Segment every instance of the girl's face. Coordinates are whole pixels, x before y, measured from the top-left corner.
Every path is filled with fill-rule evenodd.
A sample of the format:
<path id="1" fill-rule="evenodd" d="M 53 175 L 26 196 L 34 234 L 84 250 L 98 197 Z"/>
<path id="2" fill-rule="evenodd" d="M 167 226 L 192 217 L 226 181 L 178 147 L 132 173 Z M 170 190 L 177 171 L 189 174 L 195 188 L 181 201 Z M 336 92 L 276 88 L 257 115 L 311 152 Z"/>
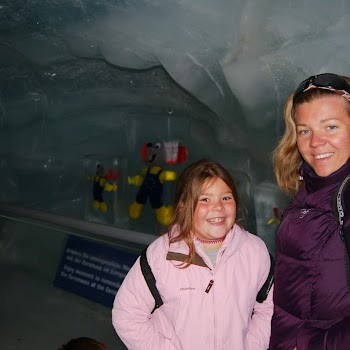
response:
<path id="1" fill-rule="evenodd" d="M 213 182 L 203 185 L 199 196 L 197 205 L 194 212 L 193 223 L 193 232 L 198 238 L 206 240 L 213 240 L 224 237 L 232 227 L 235 221 L 236 215 L 236 203 L 231 190 L 227 184 L 220 178 L 216 178 Z"/>
<path id="2" fill-rule="evenodd" d="M 344 98 L 336 96 L 325 96 L 302 104 L 296 107 L 297 145 L 300 153 L 303 158 L 313 169 L 317 175 L 324 177 L 333 173 L 346 163 L 350 156 L 350 118 L 346 110 L 347 102 Z"/>

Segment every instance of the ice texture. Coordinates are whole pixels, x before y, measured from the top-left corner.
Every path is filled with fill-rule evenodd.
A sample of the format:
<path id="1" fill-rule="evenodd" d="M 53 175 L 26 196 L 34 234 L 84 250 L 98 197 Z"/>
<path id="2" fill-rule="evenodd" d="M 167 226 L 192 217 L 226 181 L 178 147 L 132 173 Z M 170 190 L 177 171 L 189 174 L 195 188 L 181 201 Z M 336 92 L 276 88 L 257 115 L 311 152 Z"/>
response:
<path id="1" fill-rule="evenodd" d="M 128 186 L 127 177 L 139 173 L 144 165 L 140 156 L 143 143 L 161 141 L 181 141 L 188 149 L 188 162 L 205 157 L 216 159 L 234 174 L 243 174 L 249 189 L 239 188 L 248 209 L 247 225 L 259 234 L 257 221 L 269 218 L 255 216 L 261 211 L 255 209 L 255 188 L 265 181 L 273 183 L 274 179 L 271 163 L 271 152 L 283 131 L 282 113 L 286 98 L 301 80 L 310 75 L 329 71 L 346 75 L 349 70 L 349 21 L 350 3 L 343 0 L 326 1 L 232 0 L 161 0 L 102 0 L 98 1 L 86 0 L 57 2 L 53 0 L 4 1 L 0 5 L 0 51 L 0 200 L 79 218 L 86 218 L 86 195 L 89 189 L 84 176 L 84 160 L 87 155 L 98 155 L 106 159 L 120 159 L 124 165 L 119 192 L 115 193 L 119 209 L 116 219 L 107 222 L 152 234 L 160 229 L 153 219 L 153 210 L 147 207 L 139 221 L 130 222 L 126 210 L 136 193 Z M 171 203 L 173 186 L 166 186 L 165 201 Z M 169 167 L 179 174 L 186 163 Z"/>

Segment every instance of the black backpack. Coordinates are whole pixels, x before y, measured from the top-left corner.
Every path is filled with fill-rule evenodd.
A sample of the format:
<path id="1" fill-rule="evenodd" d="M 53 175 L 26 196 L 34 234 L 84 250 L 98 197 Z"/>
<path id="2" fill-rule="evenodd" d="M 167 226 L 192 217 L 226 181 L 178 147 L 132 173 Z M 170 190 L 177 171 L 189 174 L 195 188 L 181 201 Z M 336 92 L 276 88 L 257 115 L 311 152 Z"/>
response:
<path id="1" fill-rule="evenodd" d="M 152 313 L 163 304 L 162 299 L 156 286 L 156 281 L 152 271 L 148 263 L 146 254 L 147 248 L 142 251 L 140 258 L 140 263 L 142 272 L 151 293 L 155 301 L 155 306 L 151 313 Z M 273 258 L 270 253 L 270 258 L 271 262 L 269 274 L 264 284 L 258 293 L 256 299 L 260 304 L 266 299 L 273 284 L 274 276 L 274 267 L 275 263 Z"/>

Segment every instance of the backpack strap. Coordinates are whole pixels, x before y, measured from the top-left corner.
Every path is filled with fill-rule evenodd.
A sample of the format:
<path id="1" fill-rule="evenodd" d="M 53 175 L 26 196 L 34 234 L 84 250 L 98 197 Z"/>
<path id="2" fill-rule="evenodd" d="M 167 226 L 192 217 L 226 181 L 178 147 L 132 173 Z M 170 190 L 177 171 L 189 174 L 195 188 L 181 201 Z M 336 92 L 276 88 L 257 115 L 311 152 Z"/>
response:
<path id="1" fill-rule="evenodd" d="M 267 278 L 264 284 L 261 288 L 257 295 L 256 300 L 260 303 L 262 303 L 267 297 L 272 287 L 274 280 L 274 273 L 275 261 L 271 254 L 269 252 L 270 260 L 270 270 Z"/>
<path id="2" fill-rule="evenodd" d="M 163 303 L 162 299 L 156 286 L 156 281 L 152 271 L 148 263 L 147 258 L 146 252 L 147 250 L 147 246 L 141 253 L 140 260 L 141 270 L 149 289 L 155 301 L 155 306 L 151 313 L 152 314 L 156 309 L 160 307 Z"/>
<path id="3" fill-rule="evenodd" d="M 162 299 L 156 286 L 156 281 L 152 271 L 148 263 L 146 252 L 147 251 L 147 247 L 141 252 L 140 261 L 141 270 L 149 289 L 155 301 L 155 306 L 151 313 L 151 314 L 158 308 L 163 305 Z M 269 274 L 264 284 L 258 293 L 256 299 L 261 304 L 267 297 L 270 291 L 274 281 L 274 269 L 275 263 L 274 259 L 271 254 L 269 254 L 270 258 L 270 269 Z"/>
<path id="4" fill-rule="evenodd" d="M 344 218 L 344 210 L 343 195 L 344 189 L 346 186 L 350 178 L 350 173 L 343 181 L 338 190 L 336 197 L 336 207 L 338 215 L 338 219 L 340 227 L 340 235 L 342 240 L 344 244 L 344 248 L 346 269 L 347 285 L 348 292 L 350 292 L 350 256 L 349 251 L 346 245 L 345 238 L 343 230 Z"/>
<path id="5" fill-rule="evenodd" d="M 343 191 L 347 184 L 349 179 L 350 179 L 350 173 L 343 181 L 338 190 L 336 197 L 336 206 L 338 213 L 338 217 L 339 223 L 342 227 L 343 225 L 344 210 L 343 207 Z"/>

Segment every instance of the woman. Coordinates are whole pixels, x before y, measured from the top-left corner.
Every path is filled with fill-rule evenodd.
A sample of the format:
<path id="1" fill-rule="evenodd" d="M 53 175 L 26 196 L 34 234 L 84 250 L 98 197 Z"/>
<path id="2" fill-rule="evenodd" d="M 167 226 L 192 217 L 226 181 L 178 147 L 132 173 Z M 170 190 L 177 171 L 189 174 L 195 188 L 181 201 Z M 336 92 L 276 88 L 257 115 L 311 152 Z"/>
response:
<path id="1" fill-rule="evenodd" d="M 129 349 L 140 350 L 170 349 L 183 350 L 203 349 L 208 350 L 228 349 L 243 350 L 266 350 L 269 342 L 272 311 L 272 291 L 263 303 L 256 302 L 257 293 L 266 280 L 270 267 L 270 258 L 266 247 L 261 239 L 243 229 L 236 218 L 240 206 L 235 184 L 229 173 L 221 165 L 209 160 L 200 160 L 186 167 L 177 181 L 175 197 L 176 201 L 175 213 L 169 228 L 169 232 L 156 240 L 147 248 L 147 258 L 156 279 L 156 285 L 163 300 L 164 304 L 153 313 L 154 301 L 142 274 L 138 259 L 124 280 L 116 296 L 112 313 L 113 324 L 119 336 Z"/>
<path id="2" fill-rule="evenodd" d="M 274 298 L 275 308 L 272 323 L 270 350 L 317 350 L 321 349 L 334 350 L 350 349 L 350 294 L 347 289 L 346 259 L 345 246 L 340 234 L 340 227 L 334 212 L 334 200 L 335 194 L 343 180 L 350 172 L 350 79 L 333 74 L 327 73 L 310 77 L 302 82 L 287 101 L 284 112 L 285 132 L 274 153 L 274 165 L 277 182 L 282 191 L 295 197 L 285 210 L 276 240 L 276 256 Z M 344 197 L 345 213 L 343 229 L 348 247 L 350 247 L 350 185 L 345 188 Z"/>

